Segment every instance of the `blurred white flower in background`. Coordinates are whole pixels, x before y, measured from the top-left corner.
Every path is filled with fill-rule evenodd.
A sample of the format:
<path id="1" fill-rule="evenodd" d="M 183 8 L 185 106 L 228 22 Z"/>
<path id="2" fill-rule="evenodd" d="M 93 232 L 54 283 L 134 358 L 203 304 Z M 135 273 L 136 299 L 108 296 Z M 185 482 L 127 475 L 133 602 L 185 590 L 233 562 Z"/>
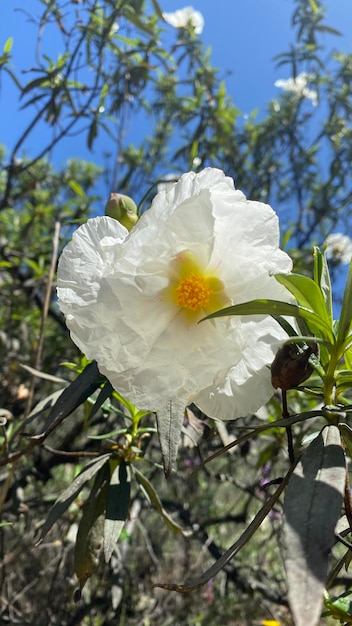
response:
<path id="1" fill-rule="evenodd" d="M 340 233 L 333 233 L 328 235 L 324 243 L 327 258 L 332 260 L 337 263 L 341 263 L 345 264 L 350 263 L 352 255 L 352 240 L 347 236 Z"/>
<path id="2" fill-rule="evenodd" d="M 217 169 L 207 168 L 198 174 L 188 172 L 166 190 L 159 192 L 148 209 L 129 233 L 119 222 L 108 217 L 98 217 L 90 220 L 76 231 L 61 255 L 58 270 L 58 287 L 59 305 L 64 314 L 73 340 L 89 359 L 96 359 L 100 370 L 120 393 L 139 408 L 156 411 L 169 400 L 178 399 L 187 404 L 193 401 L 207 416 L 230 419 L 258 410 L 273 394 L 269 366 L 285 333 L 271 317 L 244 317 L 232 316 L 199 322 L 206 315 L 227 306 L 260 298 L 291 300 L 291 295 L 274 279 L 273 272 L 290 272 L 291 260 L 279 247 L 278 217 L 271 207 L 260 202 L 248 201 L 242 193 L 234 188 L 233 180 Z"/>
<path id="3" fill-rule="evenodd" d="M 309 75 L 303 72 L 298 75 L 294 78 L 282 79 L 275 81 L 274 85 L 279 88 L 283 89 L 285 91 L 291 92 L 298 97 L 304 97 L 311 100 L 313 105 L 316 106 L 318 103 L 318 96 L 317 91 L 308 88 L 307 86 L 309 82 Z"/>
<path id="4" fill-rule="evenodd" d="M 192 6 L 188 6 L 171 13 L 167 12 L 163 12 L 163 19 L 169 24 L 175 28 L 187 28 L 190 26 L 192 26 L 196 35 L 198 35 L 202 33 L 204 26 L 204 20 L 203 16 L 200 12 L 195 10 Z"/>

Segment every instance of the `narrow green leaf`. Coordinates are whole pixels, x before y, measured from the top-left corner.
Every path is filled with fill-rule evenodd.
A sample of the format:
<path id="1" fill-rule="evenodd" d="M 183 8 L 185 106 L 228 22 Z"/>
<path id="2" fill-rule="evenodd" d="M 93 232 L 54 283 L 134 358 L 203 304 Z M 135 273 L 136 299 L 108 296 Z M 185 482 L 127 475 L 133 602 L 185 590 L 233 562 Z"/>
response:
<path id="1" fill-rule="evenodd" d="M 81 590 L 97 566 L 99 557 L 103 544 L 104 516 L 103 514 L 106 506 L 110 474 L 107 463 L 96 476 L 92 490 L 82 509 L 82 516 L 79 524 L 74 553 L 74 568 Z"/>
<path id="2" fill-rule="evenodd" d="M 352 371 L 350 370 L 338 370 L 336 374 L 336 384 L 337 390 L 348 389 L 352 389 Z"/>
<path id="3" fill-rule="evenodd" d="M 349 590 L 337 597 L 329 597 L 325 599 L 325 605 L 329 610 L 331 614 L 335 619 L 340 620 L 340 623 L 348 624 L 352 624 L 352 606 L 351 591 Z"/>
<path id="4" fill-rule="evenodd" d="M 309 0 L 309 3 L 312 10 L 314 14 L 317 13 L 319 8 L 315 0 Z"/>
<path id="5" fill-rule="evenodd" d="M 47 72 L 45 74 L 38 78 L 34 79 L 28 83 L 23 87 L 21 97 L 22 97 L 27 93 L 38 87 L 46 87 L 50 86 L 50 76 Z"/>
<path id="6" fill-rule="evenodd" d="M 89 149 L 92 149 L 94 141 L 97 136 L 98 132 L 98 123 L 97 116 L 95 116 L 90 126 L 88 134 L 87 143 Z"/>
<path id="7" fill-rule="evenodd" d="M 95 459 L 88 464 L 73 481 L 70 486 L 61 493 L 50 510 L 47 518 L 41 529 L 40 537 L 36 545 L 39 545 L 42 541 L 55 522 L 59 519 L 72 503 L 88 481 L 96 475 L 103 466 L 107 463 L 110 458 L 110 454 L 104 454 Z"/>
<path id="8" fill-rule="evenodd" d="M 160 19 L 163 19 L 163 13 L 161 8 L 157 0 L 152 0 L 152 3 L 155 11 Z"/>
<path id="9" fill-rule="evenodd" d="M 315 282 L 319 285 L 321 291 L 324 299 L 326 309 L 331 323 L 333 319 L 332 296 L 332 292 L 330 276 L 329 270 L 326 258 L 326 256 L 318 247 L 314 247 L 314 278 Z"/>
<path id="10" fill-rule="evenodd" d="M 6 40 L 3 50 L 4 54 L 9 54 L 12 48 L 13 43 L 13 39 L 14 38 L 10 37 Z"/>
<path id="11" fill-rule="evenodd" d="M 128 513 L 130 500 L 131 480 L 131 469 L 123 460 L 114 470 L 112 474 L 108 491 L 104 527 L 104 553 L 105 561 L 109 562 L 114 549 L 126 520 Z"/>
<path id="12" fill-rule="evenodd" d="M 184 536 L 188 536 L 192 534 L 192 531 L 184 531 L 170 516 L 164 508 L 160 500 L 158 495 L 153 486 L 143 473 L 142 474 L 134 465 L 133 470 L 135 475 L 138 482 L 142 485 L 146 492 L 151 502 L 152 502 L 156 509 L 163 519 L 167 527 L 175 532 L 183 535 Z"/>
<path id="13" fill-rule="evenodd" d="M 344 423 L 342 423 L 338 425 L 347 451 L 350 458 L 352 459 L 352 430 L 348 424 Z"/>
<path id="14" fill-rule="evenodd" d="M 351 345 L 345 349 L 344 356 L 345 364 L 351 371 L 352 369 L 352 345 Z"/>
<path id="15" fill-rule="evenodd" d="M 286 566 L 288 586 L 288 598 L 296 626 L 315 626 L 319 623 L 327 574 L 329 553 L 335 541 L 334 530 L 340 515 L 343 501 L 346 475 L 345 457 L 341 445 L 340 432 L 336 426 L 331 425 L 324 428 L 308 447 L 296 467 L 286 490 L 284 505 L 284 537 L 286 552 Z"/>
<path id="16" fill-rule="evenodd" d="M 91 411 L 90 411 L 88 419 L 91 420 L 102 406 L 106 400 L 110 397 L 113 392 L 113 388 L 110 382 L 108 381 L 107 381 L 100 391 L 98 396 L 93 406 Z"/>
<path id="17" fill-rule="evenodd" d="M 258 299 L 246 303 L 230 306 L 209 315 L 202 319 L 199 323 L 209 319 L 231 315 L 270 315 L 274 317 L 281 316 L 286 316 L 298 318 L 302 318 L 307 322 L 310 331 L 310 326 L 320 329 L 322 338 L 333 344 L 335 340 L 331 327 L 321 317 L 310 310 L 303 307 L 288 303 L 266 299 Z"/>
<path id="18" fill-rule="evenodd" d="M 157 424 L 158 434 L 163 460 L 164 471 L 166 478 L 169 476 L 175 465 L 185 412 L 185 406 L 180 402 L 171 400 L 160 408 L 157 413 Z"/>
<path id="19" fill-rule="evenodd" d="M 77 196 L 84 197 L 85 195 L 85 193 L 83 189 L 76 181 L 72 180 L 71 179 L 68 183 L 69 186 L 72 190 Z"/>
<path id="20" fill-rule="evenodd" d="M 28 438 L 35 439 L 43 439 L 53 430 L 69 415 L 93 393 L 106 379 L 99 372 L 96 362 L 92 360 L 79 375 L 60 395 L 50 412 L 42 433 Z"/>
<path id="21" fill-rule="evenodd" d="M 352 260 L 351 260 L 348 273 L 346 285 L 344 293 L 339 322 L 338 331 L 337 341 L 339 345 L 343 344 L 346 337 L 351 326 L 352 314 Z"/>
<path id="22" fill-rule="evenodd" d="M 279 283 L 285 286 L 295 297 L 299 305 L 308 309 L 321 316 L 328 325 L 331 325 L 332 321 L 327 311 L 323 295 L 317 283 L 308 277 L 292 273 L 290 274 L 276 274 L 275 277 Z"/>

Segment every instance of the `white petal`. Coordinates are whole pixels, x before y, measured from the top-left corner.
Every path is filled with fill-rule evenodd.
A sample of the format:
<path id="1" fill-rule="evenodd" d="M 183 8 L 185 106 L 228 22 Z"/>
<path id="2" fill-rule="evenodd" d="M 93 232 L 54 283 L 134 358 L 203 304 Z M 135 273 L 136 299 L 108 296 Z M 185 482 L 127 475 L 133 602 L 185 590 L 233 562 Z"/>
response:
<path id="1" fill-rule="evenodd" d="M 256 411 L 272 397 L 274 391 L 271 382 L 271 376 L 270 365 L 280 344 L 285 339 L 285 335 L 277 323 L 273 320 L 266 318 L 259 321 L 255 319 L 245 322 L 242 326 L 243 337 L 247 340 L 239 363 L 235 366 L 219 373 L 213 385 L 209 386 L 193 397 L 193 402 L 208 416 L 225 420 L 235 419 Z"/>
<path id="2" fill-rule="evenodd" d="M 267 365 L 273 360 L 275 347 L 281 335 L 270 318 L 252 323 L 235 316 L 191 325 L 186 323 L 182 310 L 164 296 L 170 281 L 171 264 L 180 252 L 189 251 L 197 262 L 208 274 L 217 276 L 224 286 L 230 304 L 262 297 L 290 300 L 291 296 L 274 278 L 272 272 L 288 272 L 291 268 L 291 260 L 279 247 L 278 219 L 269 205 L 248 201 L 241 192 L 234 189 L 233 181 L 220 170 L 208 168 L 197 174 L 191 172 L 184 175 L 166 191 L 160 192 L 129 234 L 118 222 L 107 217 L 90 220 L 74 234 L 73 241 L 64 250 L 58 269 L 58 292 L 60 308 L 65 314 L 72 338 L 88 358 L 97 360 L 100 369 L 122 395 L 141 408 L 156 410 L 169 399 L 180 399 L 186 404 L 195 397 L 206 414 L 225 419 L 254 410 L 253 405 L 264 404 L 272 392 Z M 252 384 L 256 393 L 247 392 Z"/>

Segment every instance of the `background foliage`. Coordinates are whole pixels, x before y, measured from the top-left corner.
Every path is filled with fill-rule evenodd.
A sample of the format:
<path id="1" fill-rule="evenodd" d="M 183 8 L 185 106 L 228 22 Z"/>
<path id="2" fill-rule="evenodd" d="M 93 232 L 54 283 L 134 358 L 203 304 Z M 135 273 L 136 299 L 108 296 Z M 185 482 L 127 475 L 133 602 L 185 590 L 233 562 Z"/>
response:
<path id="1" fill-rule="evenodd" d="M 292 253 L 297 269 L 312 272 L 312 243 L 321 244 L 334 228 L 351 232 L 351 134 L 352 56 L 323 46 L 325 33 L 337 36 L 325 21 L 322 2 L 294 0 L 292 47 L 274 60 L 294 77 L 304 71 L 310 75 L 310 87 L 318 92 L 318 106 L 287 91 L 269 104 L 265 117 L 244 120 L 191 25 L 170 34 L 157 1 L 101 0 L 66 3 L 59 0 L 32 0 L 37 37 L 27 44 L 36 49 L 36 67 L 13 67 L 11 32 L 0 57 L 3 84 L 12 80 L 18 89 L 18 104 L 30 114 L 30 120 L 13 145 L 1 148 L 0 209 L 0 351 L 1 517 L 0 624 L 136 624 L 168 626 L 183 624 L 260 624 L 267 619 L 292 624 L 287 605 L 280 522 L 281 506 L 278 502 L 253 542 L 201 591 L 185 596 L 152 587 L 155 582 L 181 582 L 207 568 L 246 527 L 266 497 L 265 483 L 288 471 L 285 432 L 272 428 L 194 473 L 201 460 L 241 434 L 242 426 L 281 417 L 280 396 L 256 416 L 217 427 L 203 416 L 189 412 L 188 432 L 180 447 L 176 472 L 165 482 L 152 415 L 145 420 L 151 436 L 146 440 L 139 431 L 135 444 L 146 453 L 136 466 L 152 484 L 161 503 L 133 476 L 130 514 L 110 563 L 99 560 L 80 602 L 74 603 L 74 537 L 93 483 L 88 481 L 38 547 L 34 547 L 53 501 L 70 485 L 87 460 L 115 445 L 118 451 L 124 447 L 123 435 L 115 432 L 130 425 L 128 410 L 117 398 L 100 397 L 94 413 L 99 384 L 93 384 L 83 401 L 78 392 L 75 411 L 48 422 L 48 411 L 61 391 L 87 365 L 70 340 L 55 301 L 55 259 L 77 224 L 103 208 L 108 198 L 99 196 L 98 180 L 103 178 L 110 189 L 131 195 L 144 210 L 155 192 L 158 180 L 209 165 L 224 168 L 248 197 L 269 202 L 279 212 L 285 247 Z M 98 135 L 106 135 L 106 169 L 84 161 L 70 158 L 60 170 L 52 166 L 54 146 L 79 133 L 93 150 Z M 147 130 L 134 144 L 125 141 L 125 127 L 138 116 Z M 291 391 L 289 399 L 291 412 L 310 410 L 316 404 Z M 295 424 L 294 437 L 297 448 L 311 430 L 311 422 Z M 58 57 L 50 57 L 50 35 L 59 30 L 63 47 Z M 38 136 L 36 152 L 28 153 L 27 141 Z M 349 573 L 339 576 L 340 591 L 349 585 Z M 173 523 L 181 525 L 184 534 L 174 534 Z"/>

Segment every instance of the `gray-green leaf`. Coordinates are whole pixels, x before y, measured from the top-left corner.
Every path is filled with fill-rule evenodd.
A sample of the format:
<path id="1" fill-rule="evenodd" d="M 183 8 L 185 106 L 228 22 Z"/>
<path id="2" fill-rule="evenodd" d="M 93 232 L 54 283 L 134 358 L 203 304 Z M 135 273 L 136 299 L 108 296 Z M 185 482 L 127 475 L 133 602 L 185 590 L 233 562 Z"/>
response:
<path id="1" fill-rule="evenodd" d="M 110 559 L 126 520 L 128 513 L 130 500 L 131 480 L 131 471 L 129 466 L 123 460 L 114 470 L 111 477 L 107 499 L 104 527 L 104 556 L 107 563 Z"/>
<path id="2" fill-rule="evenodd" d="M 286 552 L 286 564 L 288 587 L 288 598 L 296 626 L 314 626 L 319 623 L 323 599 L 323 595 L 327 574 L 329 554 L 335 540 L 334 531 L 340 515 L 344 492 L 346 473 L 345 458 L 341 445 L 340 432 L 336 426 L 329 425 L 314 439 L 305 452 L 295 469 L 285 493 L 284 510 L 284 537 Z"/>
<path id="3" fill-rule="evenodd" d="M 184 420 L 185 408 L 184 404 L 178 401 L 171 401 L 171 400 L 157 411 L 157 426 L 163 461 L 165 477 L 168 477 L 174 468 L 177 456 L 178 447 L 180 439 L 183 422 Z"/>

